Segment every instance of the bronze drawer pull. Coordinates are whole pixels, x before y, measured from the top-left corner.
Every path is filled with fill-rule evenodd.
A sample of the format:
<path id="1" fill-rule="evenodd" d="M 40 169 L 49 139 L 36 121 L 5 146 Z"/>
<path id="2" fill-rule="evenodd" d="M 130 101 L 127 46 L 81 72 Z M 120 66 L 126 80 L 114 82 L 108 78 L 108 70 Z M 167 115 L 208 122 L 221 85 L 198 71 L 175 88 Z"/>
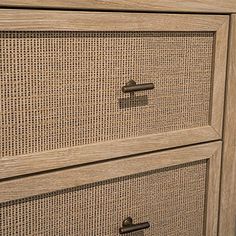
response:
<path id="1" fill-rule="evenodd" d="M 122 87 L 122 92 L 125 93 L 134 92 L 138 91 L 149 90 L 154 89 L 154 84 L 152 83 L 136 84 L 137 83 L 133 80 L 130 80 L 126 85 Z"/>
<path id="2" fill-rule="evenodd" d="M 128 218 L 124 220 L 122 225 L 123 227 L 119 229 L 119 233 L 122 234 L 129 233 L 140 230 L 149 228 L 150 226 L 149 222 L 146 222 L 137 224 L 133 224 L 133 221 L 131 217 L 128 217 Z"/>

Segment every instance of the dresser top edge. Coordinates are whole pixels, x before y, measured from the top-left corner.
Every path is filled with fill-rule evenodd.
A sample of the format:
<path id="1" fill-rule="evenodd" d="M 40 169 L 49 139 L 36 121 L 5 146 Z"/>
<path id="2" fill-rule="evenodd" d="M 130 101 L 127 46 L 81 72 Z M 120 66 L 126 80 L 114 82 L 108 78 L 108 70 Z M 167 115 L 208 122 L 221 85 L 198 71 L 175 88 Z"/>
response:
<path id="1" fill-rule="evenodd" d="M 63 0 L 23 0 L 2 0 L 0 3 L 0 8 L 14 7 L 23 8 L 34 8 L 57 9 L 63 9 L 86 10 L 99 10 L 122 11 L 139 11 L 162 12 L 172 12 L 205 13 L 221 13 L 225 14 L 236 13 L 236 0 L 198 0 L 196 3 L 196 0 L 151 0 L 147 1 L 141 0 L 91 0 L 71 0 L 67 1 Z"/>

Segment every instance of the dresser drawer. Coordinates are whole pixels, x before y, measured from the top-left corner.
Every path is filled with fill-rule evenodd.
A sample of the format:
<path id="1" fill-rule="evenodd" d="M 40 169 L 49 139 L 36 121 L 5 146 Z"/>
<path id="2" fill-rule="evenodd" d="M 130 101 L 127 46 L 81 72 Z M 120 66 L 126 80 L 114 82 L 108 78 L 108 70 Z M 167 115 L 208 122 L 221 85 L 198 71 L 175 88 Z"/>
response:
<path id="1" fill-rule="evenodd" d="M 194 236 L 202 235 L 216 236 L 217 223 L 221 151 L 221 142 L 184 148 L 145 155 L 93 165 L 24 178 L 4 182 L 0 184 L 1 217 L 1 235 L 68 235 L 91 236 L 110 236 L 119 235 L 119 230 L 122 226 L 122 221 L 131 216 L 134 224 L 147 223 L 138 226 L 142 227 L 150 225 L 150 227 L 137 232 L 131 235 L 160 236 L 169 235 Z M 131 228 L 124 227 L 127 233 Z"/>
<path id="2" fill-rule="evenodd" d="M 106 13 L 66 12 L 27 10 L 2 10 L 0 22 L 1 75 L 0 88 L 1 95 L 0 158 L 2 178 L 50 169 L 150 151 L 219 139 L 221 135 L 228 22 L 228 16 L 178 15 L 127 13 Z"/>

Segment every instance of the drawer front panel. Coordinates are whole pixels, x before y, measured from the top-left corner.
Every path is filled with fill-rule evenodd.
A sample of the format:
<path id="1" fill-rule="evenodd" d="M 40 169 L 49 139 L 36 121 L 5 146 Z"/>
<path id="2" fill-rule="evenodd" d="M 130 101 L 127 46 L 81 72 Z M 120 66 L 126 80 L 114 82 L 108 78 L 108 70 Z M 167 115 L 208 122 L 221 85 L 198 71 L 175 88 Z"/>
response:
<path id="1" fill-rule="evenodd" d="M 150 228 L 131 234 L 136 235 L 168 236 L 173 235 L 216 236 L 218 211 L 221 155 L 221 142 L 201 145 L 144 155 L 75 168 L 5 181 L 0 183 L 0 210 L 1 216 L 0 235 L 68 235 L 91 236 L 110 236 L 119 235 L 119 230 L 122 226 L 122 221 L 131 216 L 134 224 L 149 222 Z"/>
<path id="2" fill-rule="evenodd" d="M 215 40 L 215 34 L 210 32 L 84 32 L 5 32 L 0 34 L 1 62 L 0 74 L 5 79 L 0 81 L 1 95 L 1 148 L 0 153 L 1 157 L 13 156 L 61 148 L 134 137 L 200 127 L 209 125 L 211 109 L 212 74 L 213 68 Z M 131 79 L 140 84 L 151 82 L 155 86 L 154 90 L 137 92 L 133 94 L 122 93 L 121 88 Z"/>
<path id="3" fill-rule="evenodd" d="M 49 11 L 29 10 L 1 10 L 0 29 L 0 100 L 0 179 L 97 161 L 204 142 L 219 140 L 221 136 L 223 109 L 228 26 L 228 16 L 126 13 Z M 132 81 L 140 91 L 125 92 L 123 88 Z"/>
<path id="4" fill-rule="evenodd" d="M 137 174 L 130 176 L 118 178 L 97 183 L 69 189 L 10 202 L 5 204 L 1 208 L 2 223 L 0 235 L 51 235 L 110 236 L 119 235 L 119 229 L 122 225 L 122 221 L 130 215 L 133 219 L 134 223 L 139 223 L 147 221 L 150 223 L 150 228 L 131 235 L 150 235 L 154 236 L 187 235 L 202 236 L 204 231 L 206 216 L 206 183 L 208 180 L 208 164 L 207 160 L 202 160 L 196 162 L 180 165 L 176 167 L 170 167 Z"/>

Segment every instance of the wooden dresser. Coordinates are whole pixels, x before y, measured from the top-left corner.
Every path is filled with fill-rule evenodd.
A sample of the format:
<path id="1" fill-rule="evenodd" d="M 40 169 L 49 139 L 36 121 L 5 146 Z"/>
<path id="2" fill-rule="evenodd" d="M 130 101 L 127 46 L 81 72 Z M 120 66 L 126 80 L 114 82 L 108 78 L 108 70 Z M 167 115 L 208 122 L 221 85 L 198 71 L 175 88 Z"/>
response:
<path id="1" fill-rule="evenodd" d="M 30 0 L 2 0 L 0 4 L 0 236 L 121 236 L 236 236 L 236 230 L 236 23 L 236 0 L 230 0 L 151 0 L 147 1 L 141 0 L 68 0 Z"/>

